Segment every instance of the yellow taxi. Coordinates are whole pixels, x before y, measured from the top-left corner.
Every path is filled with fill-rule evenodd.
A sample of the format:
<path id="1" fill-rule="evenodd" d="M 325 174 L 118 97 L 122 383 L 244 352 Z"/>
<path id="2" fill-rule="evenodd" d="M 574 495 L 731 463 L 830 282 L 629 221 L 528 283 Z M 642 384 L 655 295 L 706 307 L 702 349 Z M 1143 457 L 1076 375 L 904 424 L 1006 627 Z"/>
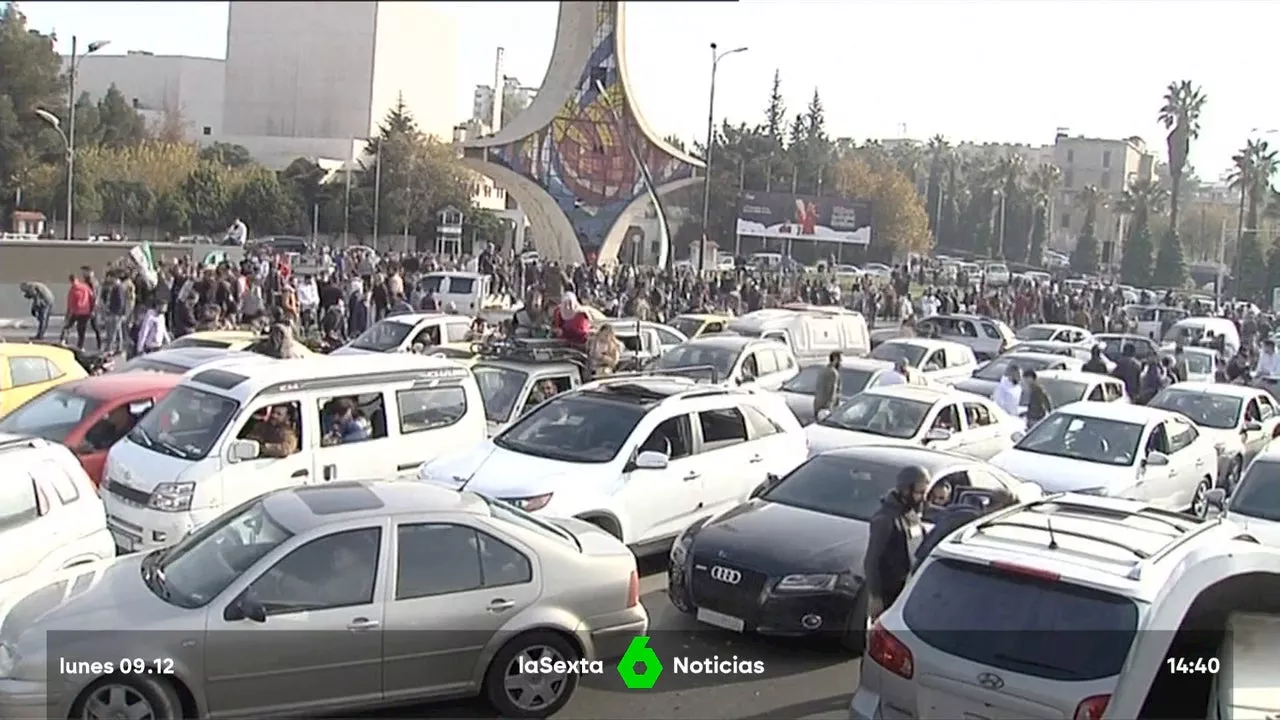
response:
<path id="1" fill-rule="evenodd" d="M 86 377 L 88 372 L 79 364 L 73 351 L 58 346 L 32 343 L 14 343 L 0 342 L 0 417 L 4 416 L 45 390 L 62 383 Z"/>
<path id="2" fill-rule="evenodd" d="M 691 339 L 702 336 L 723 332 L 733 318 L 729 315 L 689 313 L 679 315 L 669 321 L 668 325 L 683 333 L 687 338 Z"/>
<path id="3" fill-rule="evenodd" d="M 224 331 L 205 331 L 188 334 L 169 343 L 165 348 L 204 348 L 225 349 L 229 351 L 244 351 L 263 337 L 260 333 L 247 330 L 226 330 Z M 300 342 L 295 341 L 294 346 L 298 353 L 306 357 L 315 354 Z"/>

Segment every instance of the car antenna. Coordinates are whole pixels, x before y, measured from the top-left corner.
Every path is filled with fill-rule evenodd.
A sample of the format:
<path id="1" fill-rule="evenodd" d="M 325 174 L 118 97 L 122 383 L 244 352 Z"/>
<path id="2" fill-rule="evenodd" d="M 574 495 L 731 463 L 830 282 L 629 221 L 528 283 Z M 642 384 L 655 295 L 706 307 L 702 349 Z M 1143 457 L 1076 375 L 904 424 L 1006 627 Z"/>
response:
<path id="1" fill-rule="evenodd" d="M 1049 550 L 1057 550 L 1059 547 L 1052 526 L 1050 517 L 1046 516 L 1045 518 L 1046 522 L 1046 528 L 1048 532 L 1050 540 L 1048 547 Z"/>

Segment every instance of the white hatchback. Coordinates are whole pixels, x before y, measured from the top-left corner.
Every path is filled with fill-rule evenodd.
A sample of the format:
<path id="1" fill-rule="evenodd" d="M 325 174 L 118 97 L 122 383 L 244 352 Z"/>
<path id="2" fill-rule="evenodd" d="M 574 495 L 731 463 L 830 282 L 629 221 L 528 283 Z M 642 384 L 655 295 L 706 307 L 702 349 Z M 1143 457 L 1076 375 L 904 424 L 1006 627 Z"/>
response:
<path id="1" fill-rule="evenodd" d="M 92 483 L 75 457 L 66 447 L 40 439 L 0 434 L 0 460 L 5 468 L 5 477 L 0 483 L 0 546 L 6 549 L 0 552 L 0 597 L 23 577 L 58 570 L 115 556 L 115 545 L 107 528 L 105 511 Z"/>

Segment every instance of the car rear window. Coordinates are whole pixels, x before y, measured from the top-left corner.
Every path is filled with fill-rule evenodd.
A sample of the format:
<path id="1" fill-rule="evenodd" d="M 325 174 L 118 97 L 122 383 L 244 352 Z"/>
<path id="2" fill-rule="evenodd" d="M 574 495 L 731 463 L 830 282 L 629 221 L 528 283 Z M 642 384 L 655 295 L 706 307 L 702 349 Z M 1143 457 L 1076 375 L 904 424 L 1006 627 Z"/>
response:
<path id="1" fill-rule="evenodd" d="M 1137 631 L 1138 609 L 1134 602 L 1123 597 L 1054 580 L 1018 574 L 953 560 L 938 560 L 926 565 L 903 607 L 903 617 L 912 634 L 937 650 L 982 664 L 1022 674 L 1059 681 L 1087 681 L 1115 676 L 1120 672 Z"/>

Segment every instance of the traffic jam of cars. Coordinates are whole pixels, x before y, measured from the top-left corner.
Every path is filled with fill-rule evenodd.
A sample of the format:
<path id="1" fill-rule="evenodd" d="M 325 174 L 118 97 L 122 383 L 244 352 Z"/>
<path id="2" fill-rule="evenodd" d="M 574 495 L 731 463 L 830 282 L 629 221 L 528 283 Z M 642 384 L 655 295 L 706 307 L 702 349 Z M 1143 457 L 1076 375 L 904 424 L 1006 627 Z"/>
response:
<path id="1" fill-rule="evenodd" d="M 860 660 L 857 682 L 836 689 L 850 718 L 1159 718 L 1169 675 L 1196 674 L 1165 661 L 1203 648 L 1179 631 L 1188 619 L 1253 628 L 1230 599 L 1260 594 L 1230 583 L 1250 573 L 1280 573 L 1280 402 L 1263 386 L 1215 381 L 1201 348 L 1141 343 L 1061 324 L 1012 329 L 976 314 L 925 317 L 911 336 L 874 339 L 862 315 L 839 308 L 792 306 L 734 317 L 680 316 L 669 326 L 611 319 L 629 350 L 647 356 L 635 371 L 600 373 L 563 341 L 512 337 L 470 344 L 459 318 L 407 316 L 342 350 L 282 360 L 246 351 L 253 338 L 188 339 L 96 375 L 44 347 L 49 379 L 0 413 L 0 458 L 9 470 L 0 491 L 0 695 L 0 717 L 169 719 L 363 712 L 385 707 L 477 697 L 502 717 L 547 718 L 568 706 L 589 664 L 617 659 L 654 630 L 655 601 L 712 634 L 786 642 Z M 1144 355 L 1173 357 L 1188 377 L 1140 400 L 1125 374 Z M 640 585 L 655 573 L 663 585 L 655 600 Z M 1214 606 L 1197 598 L 1227 586 Z"/>

